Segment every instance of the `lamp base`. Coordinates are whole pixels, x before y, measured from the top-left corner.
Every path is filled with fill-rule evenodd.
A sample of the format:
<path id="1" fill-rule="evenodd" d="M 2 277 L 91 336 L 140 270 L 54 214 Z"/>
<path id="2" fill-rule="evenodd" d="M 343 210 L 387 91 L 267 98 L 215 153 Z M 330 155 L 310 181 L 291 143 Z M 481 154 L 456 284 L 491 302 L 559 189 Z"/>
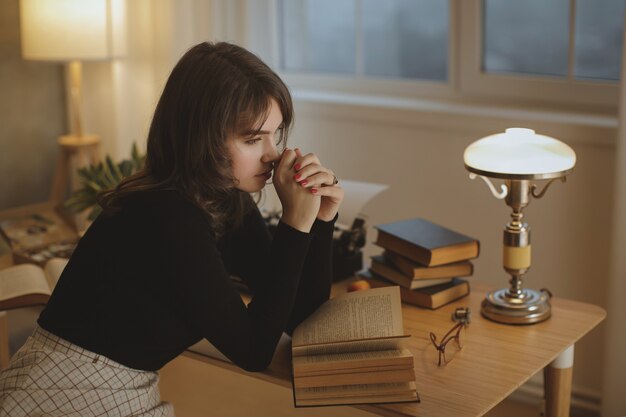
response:
<path id="1" fill-rule="evenodd" d="M 483 301 L 481 312 L 483 316 L 493 321 L 508 324 L 531 324 L 540 322 L 549 318 L 551 314 L 551 306 L 549 301 L 550 295 L 543 291 L 537 291 L 530 289 L 522 289 L 522 297 L 517 298 L 509 296 L 508 289 L 500 289 L 500 290 L 489 292 Z"/>
<path id="2" fill-rule="evenodd" d="M 82 185 L 77 174 L 78 169 L 99 162 L 99 146 L 100 140 L 97 135 L 85 135 L 81 136 L 71 135 L 65 135 L 58 138 L 59 150 L 57 163 L 50 195 L 50 200 L 57 204 L 61 204 L 68 196 L 69 193 L 78 190 Z M 89 224 L 87 218 L 89 213 L 85 211 L 72 215 L 69 219 L 78 233 L 82 236 Z"/>
<path id="3" fill-rule="evenodd" d="M 59 136 L 58 143 L 60 147 L 49 200 L 59 203 L 66 199 L 69 191 L 74 191 L 80 188 L 80 182 L 76 173 L 79 168 L 98 162 L 99 158 L 99 146 L 100 140 L 98 135 L 84 135 L 82 136 L 70 135 Z"/>

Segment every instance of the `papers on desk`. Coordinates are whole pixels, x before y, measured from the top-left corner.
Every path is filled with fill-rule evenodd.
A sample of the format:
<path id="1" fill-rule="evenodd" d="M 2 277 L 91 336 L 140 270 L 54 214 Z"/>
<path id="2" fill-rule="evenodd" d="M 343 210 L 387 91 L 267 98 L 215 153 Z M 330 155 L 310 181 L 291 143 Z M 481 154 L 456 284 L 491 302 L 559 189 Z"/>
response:
<path id="1" fill-rule="evenodd" d="M 341 185 L 345 192 L 345 196 L 339 211 L 339 217 L 337 223 L 349 228 L 357 217 L 363 217 L 363 207 L 373 198 L 377 195 L 386 190 L 389 186 L 382 184 L 370 183 L 348 180 L 342 180 Z"/>
<path id="2" fill-rule="evenodd" d="M 370 200 L 388 188 L 388 186 L 383 184 L 372 183 L 341 179 L 340 184 L 346 194 L 339 210 L 339 217 L 337 222 L 337 226 L 345 230 L 349 230 L 354 221 L 358 217 L 363 217 L 363 208 Z M 281 209 L 280 201 L 273 186 L 267 186 L 265 199 L 261 202 L 260 206 L 269 213 L 279 213 Z"/>

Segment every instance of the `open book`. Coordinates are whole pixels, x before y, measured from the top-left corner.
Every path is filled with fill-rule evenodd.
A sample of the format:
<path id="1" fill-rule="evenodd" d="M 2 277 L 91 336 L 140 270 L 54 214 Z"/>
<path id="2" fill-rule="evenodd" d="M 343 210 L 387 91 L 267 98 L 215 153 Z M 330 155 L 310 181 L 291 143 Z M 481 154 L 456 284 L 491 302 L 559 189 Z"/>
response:
<path id="1" fill-rule="evenodd" d="M 58 258 L 54 258 L 49 260 L 43 268 L 33 264 L 21 264 L 9 267 L 0 271 L 0 310 L 7 310 L 17 308 L 46 304 L 56 283 L 68 261 L 67 259 Z"/>
<path id="2" fill-rule="evenodd" d="M 404 335 L 399 288 L 395 286 L 343 294 L 328 301 L 294 330 L 292 341 L 292 357 L 294 400 L 296 407 L 305 406 L 418 401 L 412 353 L 405 347 L 410 335 Z"/>

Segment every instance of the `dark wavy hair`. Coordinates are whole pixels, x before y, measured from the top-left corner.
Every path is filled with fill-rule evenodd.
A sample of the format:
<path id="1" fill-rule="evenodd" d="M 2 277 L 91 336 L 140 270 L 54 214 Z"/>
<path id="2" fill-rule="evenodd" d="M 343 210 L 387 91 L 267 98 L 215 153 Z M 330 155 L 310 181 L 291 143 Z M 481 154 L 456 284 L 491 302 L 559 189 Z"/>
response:
<path id="1" fill-rule="evenodd" d="M 282 114 L 279 146 L 284 145 L 293 120 L 293 105 L 288 89 L 276 73 L 251 52 L 233 44 L 204 42 L 193 47 L 181 58 L 170 74 L 155 111 L 148 135 L 145 168 L 121 182 L 115 189 L 103 192 L 97 199 L 106 216 L 119 210 L 125 198 L 135 193 L 148 190 L 170 188 L 177 190 L 206 213 L 217 236 L 221 235 L 228 224 L 240 224 L 250 200 L 249 195 L 236 189 L 236 181 L 232 173 L 232 165 L 226 146 L 227 139 L 232 135 L 258 131 L 268 117 L 271 99 L 276 100 Z"/>

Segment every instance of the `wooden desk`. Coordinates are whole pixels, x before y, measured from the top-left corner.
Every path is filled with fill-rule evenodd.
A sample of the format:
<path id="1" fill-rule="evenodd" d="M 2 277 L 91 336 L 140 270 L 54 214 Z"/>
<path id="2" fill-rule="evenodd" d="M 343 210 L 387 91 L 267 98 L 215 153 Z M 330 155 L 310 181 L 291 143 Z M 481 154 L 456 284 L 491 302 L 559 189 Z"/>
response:
<path id="1" fill-rule="evenodd" d="M 504 399 L 536 373 L 544 368 L 550 369 L 549 365 L 559 357 L 567 356 L 576 342 L 603 320 L 606 314 L 600 307 L 588 304 L 556 298 L 552 300 L 552 318 L 542 323 L 526 326 L 506 325 L 492 322 L 480 316 L 480 304 L 488 288 L 474 283 L 470 296 L 434 311 L 403 305 L 404 330 L 412 335 L 409 346 L 414 355 L 417 388 L 422 403 L 355 406 L 369 412 L 385 416 L 478 416 L 484 414 Z M 437 367 L 437 353 L 429 339 L 430 330 L 440 337 L 452 326 L 451 313 L 458 306 L 470 306 L 473 312 L 472 321 L 465 334 L 464 347 L 447 366 Z M 184 356 L 286 387 L 291 387 L 290 364 L 290 353 L 288 344 L 281 344 L 269 369 L 261 373 L 247 373 L 229 362 L 193 352 L 186 352 Z M 569 398 L 571 390 L 571 372 L 557 373 L 558 378 L 548 378 L 546 386 L 547 403 L 546 416 L 565 416 L 569 414 Z M 197 385 L 196 398 L 203 398 L 202 393 L 208 387 Z M 176 402 L 169 394 L 166 399 Z M 334 291 L 342 291 L 340 285 Z"/>

